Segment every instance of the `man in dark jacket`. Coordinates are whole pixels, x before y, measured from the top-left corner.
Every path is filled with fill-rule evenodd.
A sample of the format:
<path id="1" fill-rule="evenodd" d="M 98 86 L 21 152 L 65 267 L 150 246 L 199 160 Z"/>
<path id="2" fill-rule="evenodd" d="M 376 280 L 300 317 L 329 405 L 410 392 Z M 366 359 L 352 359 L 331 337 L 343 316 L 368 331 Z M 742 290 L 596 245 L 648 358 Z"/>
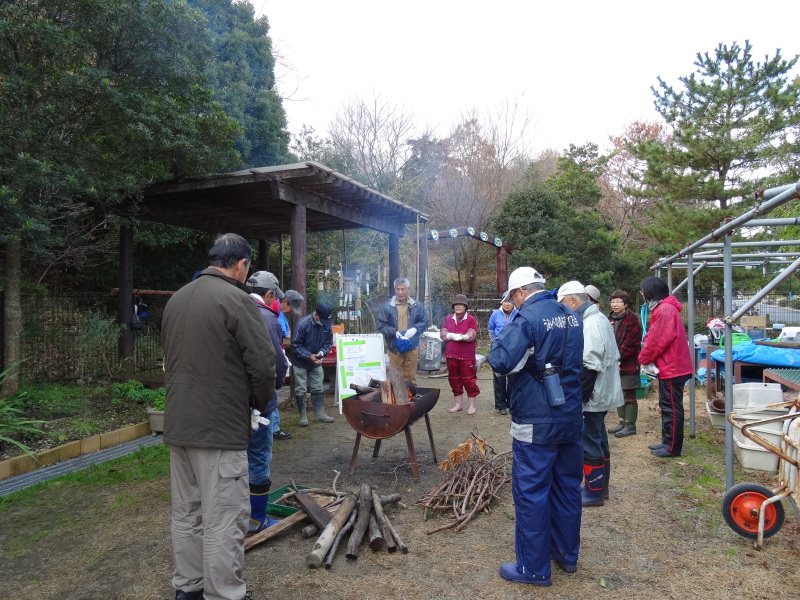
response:
<path id="1" fill-rule="evenodd" d="M 326 414 L 324 408 L 324 397 L 322 360 L 330 351 L 333 343 L 332 332 L 331 307 L 322 304 L 317 307 L 315 312 L 299 320 L 292 332 L 291 359 L 295 381 L 295 397 L 300 414 L 299 426 L 308 426 L 305 397 L 306 391 L 310 392 L 316 421 L 326 423 L 334 423 L 334 418 Z"/>
<path id="2" fill-rule="evenodd" d="M 260 423 L 251 435 L 248 446 L 248 458 L 251 513 L 247 535 L 253 535 L 276 522 L 268 518 L 268 495 L 271 487 L 270 470 L 273 442 L 273 428 L 271 423 Z M 284 295 L 274 274 L 267 271 L 257 271 L 246 282 L 252 291 L 251 296 L 260 312 L 271 338 L 276 355 L 275 365 L 276 381 L 276 389 L 282 387 L 289 367 L 289 363 L 281 345 L 282 333 L 277 314 L 271 307 L 274 301 L 283 299 Z M 273 393 L 265 414 L 270 415 L 277 411 L 277 393 Z"/>
<path id="3" fill-rule="evenodd" d="M 516 561 L 501 564 L 500 575 L 508 580 L 542 586 L 551 585 L 551 559 L 566 572 L 576 572 L 580 541 L 582 462 L 582 399 L 579 377 L 583 367 L 583 336 L 581 323 L 572 310 L 558 303 L 552 293 L 544 289 L 545 279 L 532 267 L 521 267 L 511 274 L 506 299 L 513 301 L 519 313 L 502 331 L 492 345 L 488 361 L 496 372 L 509 376 L 512 447 L 513 456 L 512 491 L 516 511 L 515 528 Z M 543 377 L 550 366 L 560 375 L 561 398 L 549 397 Z"/>
<path id="4" fill-rule="evenodd" d="M 246 240 L 235 234 L 224 234 L 216 240 L 208 255 L 208 268 L 198 277 L 175 293 L 165 307 L 162 324 L 166 379 L 166 396 L 164 441 L 169 445 L 172 506 L 172 539 L 175 568 L 172 581 L 178 599 L 197 600 L 206 597 L 240 600 L 247 593 L 243 579 L 244 543 L 250 513 L 247 450 L 251 426 L 251 407 L 265 412 L 275 386 L 275 350 L 259 313 L 244 284 L 250 263 L 251 250 Z"/>
<path id="5" fill-rule="evenodd" d="M 402 369 L 404 380 L 416 383 L 416 376 L 420 335 L 428 328 L 428 319 L 422 304 L 409 296 L 410 284 L 409 280 L 405 278 L 399 278 L 394 281 L 395 295 L 377 311 L 376 319 L 378 331 L 384 335 L 391 367 Z"/>

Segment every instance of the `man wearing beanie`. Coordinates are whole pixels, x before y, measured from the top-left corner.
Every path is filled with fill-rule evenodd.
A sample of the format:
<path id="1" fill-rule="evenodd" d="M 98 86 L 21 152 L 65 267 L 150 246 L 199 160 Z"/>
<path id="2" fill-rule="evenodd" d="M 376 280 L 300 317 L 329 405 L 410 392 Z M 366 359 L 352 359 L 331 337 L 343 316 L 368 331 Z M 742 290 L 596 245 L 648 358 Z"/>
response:
<path id="1" fill-rule="evenodd" d="M 325 423 L 334 423 L 334 418 L 325 414 L 324 405 L 323 375 L 322 360 L 330 351 L 333 343 L 332 332 L 332 310 L 328 305 L 320 304 L 313 313 L 299 320 L 292 333 L 291 358 L 295 379 L 295 396 L 300 414 L 299 426 L 308 426 L 305 397 L 307 390 L 311 395 L 311 400 L 316 420 Z"/>

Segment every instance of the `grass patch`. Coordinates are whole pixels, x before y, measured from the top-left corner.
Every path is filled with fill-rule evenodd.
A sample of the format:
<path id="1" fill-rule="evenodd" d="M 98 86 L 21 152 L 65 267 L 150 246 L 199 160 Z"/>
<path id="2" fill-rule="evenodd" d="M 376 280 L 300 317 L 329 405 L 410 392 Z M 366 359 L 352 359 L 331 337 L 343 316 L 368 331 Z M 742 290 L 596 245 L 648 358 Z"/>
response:
<path id="1" fill-rule="evenodd" d="M 165 444 L 141 449 L 129 455 L 90 467 L 84 470 L 64 475 L 35 485 L 0 498 L 0 513 L 20 503 L 28 504 L 41 501 L 43 492 L 81 486 L 113 486 L 151 481 L 169 476 L 169 450 Z"/>

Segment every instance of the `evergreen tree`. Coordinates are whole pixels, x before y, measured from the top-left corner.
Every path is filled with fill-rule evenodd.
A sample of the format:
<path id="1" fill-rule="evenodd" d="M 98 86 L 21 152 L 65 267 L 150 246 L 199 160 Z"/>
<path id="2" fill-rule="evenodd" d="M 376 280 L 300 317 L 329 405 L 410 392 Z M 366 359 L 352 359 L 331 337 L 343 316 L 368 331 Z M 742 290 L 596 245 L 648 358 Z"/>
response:
<path id="1" fill-rule="evenodd" d="M 236 141 L 236 148 L 240 153 L 245 168 L 283 164 L 288 161 L 289 134 L 282 101 L 275 88 L 274 60 L 267 16 L 255 19 L 253 6 L 245 1 L 217 0 L 188 0 L 189 4 L 197 8 L 206 16 L 211 35 L 214 58 L 207 63 L 206 72 L 215 100 L 221 104 L 227 115 L 235 119 L 244 130 Z"/>
<path id="2" fill-rule="evenodd" d="M 648 167 L 637 177 L 642 187 L 628 192 L 652 200 L 653 225 L 644 230 L 652 237 L 676 248 L 708 232 L 709 222 L 718 224 L 737 200 L 748 202 L 765 170 L 769 172 L 775 169 L 774 158 L 784 152 L 788 142 L 786 133 L 800 122 L 800 88 L 788 84 L 788 75 L 799 57 L 784 60 L 778 50 L 773 58 L 766 56 L 763 62 L 754 62 L 750 42 L 745 42 L 744 46 L 719 44 L 713 55 L 697 53 L 696 73 L 679 78 L 680 88 L 673 87 L 659 77 L 659 89 L 653 88 L 656 108 L 672 130 L 670 142 L 649 138 L 629 145 L 628 149 L 635 158 L 646 161 Z M 741 212 L 744 204 L 736 207 L 735 212 Z"/>

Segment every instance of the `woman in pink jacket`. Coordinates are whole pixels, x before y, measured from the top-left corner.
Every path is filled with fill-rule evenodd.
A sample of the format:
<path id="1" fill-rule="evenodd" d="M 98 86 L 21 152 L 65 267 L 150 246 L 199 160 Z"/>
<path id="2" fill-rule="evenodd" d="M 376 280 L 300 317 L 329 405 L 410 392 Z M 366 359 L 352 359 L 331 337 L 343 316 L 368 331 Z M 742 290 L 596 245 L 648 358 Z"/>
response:
<path id="1" fill-rule="evenodd" d="M 454 413 L 463 410 L 463 394 L 465 390 L 469 401 L 468 414 L 473 415 L 476 411 L 476 399 L 480 392 L 477 383 L 476 358 L 476 339 L 479 326 L 476 318 L 468 312 L 468 302 L 466 296 L 462 294 L 457 294 L 454 299 L 452 305 L 454 313 L 446 317 L 441 327 L 440 334 L 441 339 L 446 341 L 445 355 L 448 371 L 448 378 L 454 397 L 454 405 L 449 411 Z"/>
<path id="2" fill-rule="evenodd" d="M 671 457 L 680 456 L 682 451 L 684 423 L 683 389 L 693 372 L 693 366 L 686 333 L 680 313 L 682 305 L 674 296 L 670 295 L 668 286 L 662 279 L 655 277 L 648 277 L 641 283 L 641 292 L 652 314 L 649 325 L 638 360 L 641 365 L 655 365 L 659 382 L 659 404 L 662 420 L 662 443 L 649 445 L 653 454 L 660 457 Z"/>

